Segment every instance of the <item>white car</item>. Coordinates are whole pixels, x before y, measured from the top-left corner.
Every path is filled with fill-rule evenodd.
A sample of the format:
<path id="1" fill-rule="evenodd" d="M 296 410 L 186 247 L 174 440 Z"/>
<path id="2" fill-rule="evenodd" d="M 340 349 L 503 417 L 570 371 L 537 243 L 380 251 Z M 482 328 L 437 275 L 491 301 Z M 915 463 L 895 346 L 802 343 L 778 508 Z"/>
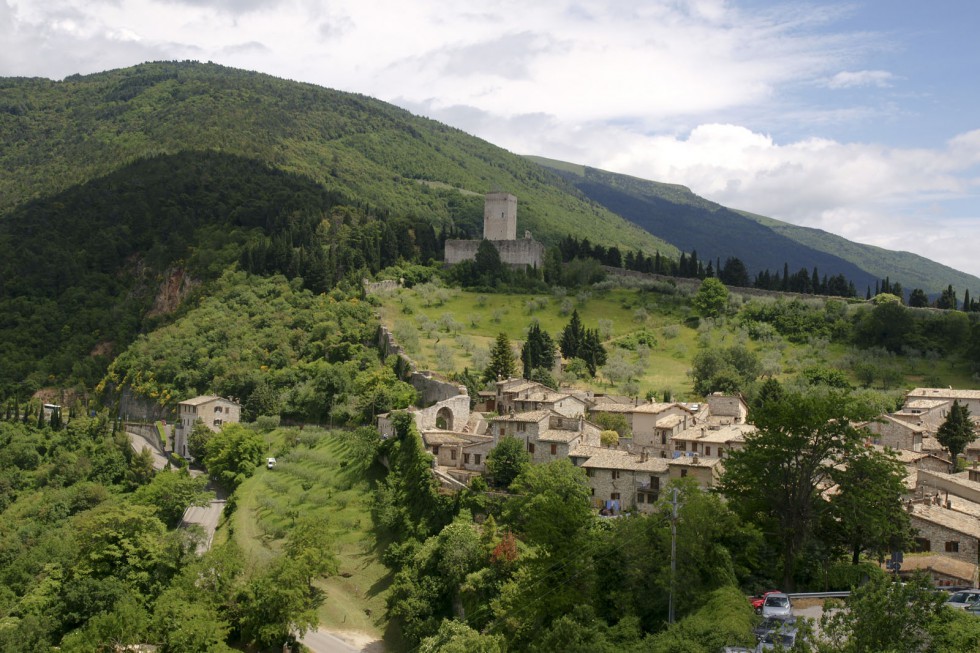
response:
<path id="1" fill-rule="evenodd" d="M 761 613 L 764 618 L 769 617 L 773 617 L 788 616 L 792 615 L 792 605 L 788 595 L 781 593 L 772 593 L 767 595 L 763 604 Z"/>
<path id="2" fill-rule="evenodd" d="M 967 609 L 976 604 L 980 599 L 980 589 L 969 589 L 954 592 L 947 601 L 946 605 L 956 608 Z"/>
<path id="3" fill-rule="evenodd" d="M 269 469 L 273 469 L 276 465 L 276 459 L 273 457 L 271 457 L 267 459 L 267 468 Z"/>

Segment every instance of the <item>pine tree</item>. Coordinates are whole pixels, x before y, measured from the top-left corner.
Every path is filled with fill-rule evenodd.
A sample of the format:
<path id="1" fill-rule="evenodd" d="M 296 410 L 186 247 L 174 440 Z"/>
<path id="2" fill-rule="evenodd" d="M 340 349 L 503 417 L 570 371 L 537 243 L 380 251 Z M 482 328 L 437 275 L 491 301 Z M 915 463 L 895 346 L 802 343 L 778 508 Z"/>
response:
<path id="1" fill-rule="evenodd" d="M 969 408 L 965 405 L 961 405 L 955 399 L 945 420 L 938 430 L 936 437 L 939 442 L 950 453 L 952 468 L 952 472 L 956 471 L 957 457 L 974 438 L 974 432 L 970 416 Z"/>
<path id="2" fill-rule="evenodd" d="M 548 333 L 541 330 L 539 325 L 535 320 L 529 328 L 528 335 L 521 352 L 521 360 L 524 368 L 523 375 L 525 379 L 530 379 L 533 371 L 539 368 L 550 370 L 554 364 L 555 346 L 551 337 Z"/>
<path id="3" fill-rule="evenodd" d="M 505 333 L 500 332 L 490 353 L 490 362 L 484 372 L 482 379 L 484 383 L 500 379 L 506 379 L 514 376 L 515 372 L 515 362 L 510 343 Z"/>
<path id="4" fill-rule="evenodd" d="M 595 378 L 598 368 L 607 363 L 607 352 L 603 346 L 597 329 L 587 329 L 584 333 L 581 348 L 580 347 L 579 357 L 584 360 L 586 364 L 591 376 Z"/>
<path id="5" fill-rule="evenodd" d="M 559 340 L 559 345 L 562 355 L 565 359 L 569 359 L 579 357 L 579 353 L 584 337 L 584 328 L 582 325 L 576 309 L 574 310 L 569 322 L 564 329 Z"/>

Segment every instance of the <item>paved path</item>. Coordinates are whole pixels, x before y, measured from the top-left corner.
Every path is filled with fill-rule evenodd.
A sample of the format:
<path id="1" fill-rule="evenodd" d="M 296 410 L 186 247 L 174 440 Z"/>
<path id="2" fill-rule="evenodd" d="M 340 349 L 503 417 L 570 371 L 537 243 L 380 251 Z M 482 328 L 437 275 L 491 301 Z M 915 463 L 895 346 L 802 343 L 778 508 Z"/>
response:
<path id="1" fill-rule="evenodd" d="M 159 450 L 156 444 L 152 443 L 150 440 L 139 434 L 127 431 L 132 447 L 135 452 L 139 453 L 145 448 L 149 449 L 153 457 L 153 465 L 155 469 L 160 470 L 164 469 L 168 461 L 166 457 Z"/>
<path id="2" fill-rule="evenodd" d="M 185 528 L 193 524 L 201 526 L 205 533 L 205 539 L 197 546 L 197 554 L 203 554 L 209 550 L 221 515 L 226 503 L 225 499 L 213 499 L 207 507 L 191 506 L 184 512 L 179 528 Z"/>
<path id="3" fill-rule="evenodd" d="M 384 653 L 383 641 L 373 639 L 364 633 L 338 631 L 332 632 L 321 629 L 317 629 L 306 634 L 300 641 L 313 653 Z"/>

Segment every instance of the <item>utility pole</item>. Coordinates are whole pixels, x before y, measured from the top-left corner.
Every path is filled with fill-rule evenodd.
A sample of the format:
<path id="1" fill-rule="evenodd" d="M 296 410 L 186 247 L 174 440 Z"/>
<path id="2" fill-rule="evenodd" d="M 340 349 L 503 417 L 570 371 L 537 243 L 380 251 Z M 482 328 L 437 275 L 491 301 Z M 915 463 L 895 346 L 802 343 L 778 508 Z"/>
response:
<path id="1" fill-rule="evenodd" d="M 671 551 L 670 574 L 668 621 L 669 624 L 673 624 L 675 620 L 674 601 L 674 592 L 676 576 L 676 543 L 678 512 L 679 504 L 678 500 L 679 488 L 672 488 L 671 513 Z"/>

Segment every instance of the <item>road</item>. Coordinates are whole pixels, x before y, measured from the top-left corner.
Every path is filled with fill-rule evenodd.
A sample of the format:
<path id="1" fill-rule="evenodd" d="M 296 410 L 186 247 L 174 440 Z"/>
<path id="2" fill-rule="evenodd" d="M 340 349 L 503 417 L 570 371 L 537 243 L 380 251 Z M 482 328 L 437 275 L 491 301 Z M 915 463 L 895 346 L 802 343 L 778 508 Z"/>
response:
<path id="1" fill-rule="evenodd" d="M 384 653 L 383 642 L 372 638 L 364 633 L 352 632 L 332 632 L 321 629 L 317 629 L 306 634 L 300 641 L 313 653 Z"/>
<path id="2" fill-rule="evenodd" d="M 166 457 L 159 450 L 157 446 L 142 435 L 132 432 L 127 431 L 132 447 L 135 452 L 140 453 L 144 447 L 149 449 L 153 457 L 153 467 L 158 470 L 164 469 L 168 461 Z"/>
<path id="3" fill-rule="evenodd" d="M 185 528 L 193 524 L 201 526 L 205 533 L 205 539 L 197 546 L 197 554 L 203 554 L 209 550 L 221 515 L 226 503 L 225 499 L 213 499 L 209 505 L 204 507 L 192 506 L 186 510 L 182 518 L 179 528 Z"/>

